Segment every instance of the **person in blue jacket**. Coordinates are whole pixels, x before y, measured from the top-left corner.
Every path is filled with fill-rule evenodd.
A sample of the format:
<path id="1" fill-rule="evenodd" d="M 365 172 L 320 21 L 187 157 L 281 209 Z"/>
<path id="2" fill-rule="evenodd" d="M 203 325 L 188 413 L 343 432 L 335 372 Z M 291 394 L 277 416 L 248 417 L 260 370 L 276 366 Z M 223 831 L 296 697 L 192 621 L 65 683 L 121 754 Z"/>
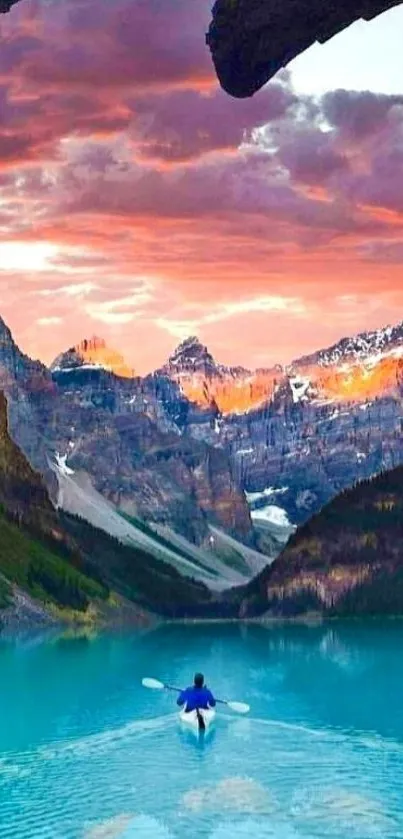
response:
<path id="1" fill-rule="evenodd" d="M 210 690 L 205 686 L 203 674 L 197 673 L 194 678 L 194 682 L 193 686 L 187 688 L 181 692 L 177 700 L 177 704 L 181 707 L 185 705 L 185 712 L 197 711 L 198 719 L 200 728 L 204 730 L 204 721 L 202 716 L 198 710 L 206 710 L 215 707 L 216 701 Z"/>

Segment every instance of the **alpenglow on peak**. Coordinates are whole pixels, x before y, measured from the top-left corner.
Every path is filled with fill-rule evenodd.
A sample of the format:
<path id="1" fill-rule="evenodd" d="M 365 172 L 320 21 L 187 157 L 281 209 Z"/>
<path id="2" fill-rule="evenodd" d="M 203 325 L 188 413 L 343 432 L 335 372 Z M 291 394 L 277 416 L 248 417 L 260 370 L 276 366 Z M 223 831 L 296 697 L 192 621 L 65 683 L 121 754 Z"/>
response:
<path id="1" fill-rule="evenodd" d="M 75 346 L 70 348 L 65 352 L 60 354 L 51 365 L 51 370 L 54 372 L 66 371 L 78 368 L 87 368 L 102 369 L 124 378 L 133 378 L 136 374 L 134 370 L 127 365 L 122 355 L 114 349 L 109 347 L 104 339 L 94 335 L 92 338 L 83 340 Z"/>

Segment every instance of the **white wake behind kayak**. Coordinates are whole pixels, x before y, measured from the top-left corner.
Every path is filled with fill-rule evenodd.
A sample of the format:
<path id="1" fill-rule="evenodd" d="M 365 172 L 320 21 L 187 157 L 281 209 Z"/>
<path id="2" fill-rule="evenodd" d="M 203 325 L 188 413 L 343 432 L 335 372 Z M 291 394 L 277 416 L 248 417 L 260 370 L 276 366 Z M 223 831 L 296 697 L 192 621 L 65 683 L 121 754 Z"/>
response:
<path id="1" fill-rule="evenodd" d="M 188 712 L 184 710 L 180 712 L 179 717 L 180 722 L 198 733 L 199 731 L 199 724 L 196 710 Z M 205 726 L 206 732 L 212 725 L 216 716 L 216 713 L 215 709 L 200 709 L 199 712 L 203 718 Z"/>

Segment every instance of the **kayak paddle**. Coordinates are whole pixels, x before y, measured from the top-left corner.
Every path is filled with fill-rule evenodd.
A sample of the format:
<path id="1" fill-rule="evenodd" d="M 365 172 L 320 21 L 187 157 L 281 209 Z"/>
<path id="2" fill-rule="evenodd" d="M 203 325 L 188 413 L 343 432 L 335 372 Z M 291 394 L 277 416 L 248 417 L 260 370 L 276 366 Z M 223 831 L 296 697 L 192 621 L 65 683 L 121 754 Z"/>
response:
<path id="1" fill-rule="evenodd" d="M 142 685 L 147 688 L 159 690 L 165 690 L 163 689 L 174 691 L 178 693 L 183 691 L 179 688 L 165 684 L 160 681 L 153 678 L 142 678 Z M 249 712 L 250 708 L 248 704 L 240 702 L 228 701 L 216 699 L 216 703 L 225 705 L 236 713 L 245 714 Z"/>

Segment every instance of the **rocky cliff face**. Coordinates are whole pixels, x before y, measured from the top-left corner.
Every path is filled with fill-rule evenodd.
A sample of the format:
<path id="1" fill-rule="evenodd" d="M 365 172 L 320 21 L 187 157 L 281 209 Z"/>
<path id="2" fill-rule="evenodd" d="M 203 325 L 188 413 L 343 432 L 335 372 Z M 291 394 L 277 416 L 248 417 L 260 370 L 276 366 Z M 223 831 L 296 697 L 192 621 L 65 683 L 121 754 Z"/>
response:
<path id="1" fill-rule="evenodd" d="M 6 610 L 1 614 L 0 623 L 12 613 L 35 615 L 40 623 L 51 621 L 55 609 L 83 612 L 89 607 L 91 600 L 107 600 L 109 590 L 92 574 L 87 574 L 86 561 L 77 544 L 63 527 L 40 475 L 32 469 L 26 458 L 10 437 L 8 429 L 7 404 L 4 394 L 0 391 L 0 610 Z"/>
<path id="2" fill-rule="evenodd" d="M 7 403 L 4 393 L 0 391 L 0 505 L 9 517 L 33 532 L 48 536 L 57 541 L 64 541 L 68 542 L 60 524 L 57 514 L 50 500 L 44 483 L 39 473 L 34 471 L 26 458 L 10 437 L 8 428 Z"/>
<path id="3" fill-rule="evenodd" d="M 205 585 L 182 575 L 170 565 L 143 548 L 125 545 L 80 519 L 59 512 L 54 508 L 40 474 L 33 470 L 26 458 L 9 436 L 6 399 L 0 391 L 0 624 L 52 622 L 57 609 L 57 618 L 63 620 L 78 619 L 102 622 L 136 622 L 145 620 L 153 614 L 168 617 L 192 616 L 210 607 L 211 593 Z M 112 587 L 114 592 L 113 599 L 108 596 Z"/>
<path id="4" fill-rule="evenodd" d="M 214 521 L 244 540 L 256 539 L 250 528 L 249 516 L 239 486 L 245 491 L 255 531 L 280 528 L 304 522 L 346 486 L 403 462 L 402 427 L 403 324 L 344 339 L 330 348 L 299 359 L 286 368 L 280 366 L 255 372 L 218 363 L 198 338 L 190 338 L 179 346 L 164 367 L 144 379 L 119 379 L 96 366 L 76 364 L 70 356 L 60 357 L 53 376 L 59 392 L 57 413 L 46 428 L 53 424 L 53 447 L 68 458 L 72 468 L 88 469 L 97 487 L 127 513 L 140 515 L 160 524 L 168 524 L 199 543 L 207 537 L 206 520 Z M 101 423 L 114 441 L 108 446 L 98 446 Z M 123 484 L 119 463 L 125 463 L 131 474 Z M 131 467 L 127 466 L 132 451 L 138 453 Z M 219 478 L 220 492 L 213 489 Z"/>
<path id="5" fill-rule="evenodd" d="M 378 473 L 383 469 L 392 468 L 403 461 L 402 427 L 403 408 L 401 396 L 391 397 L 380 397 L 364 403 L 336 403 L 332 405 L 294 404 L 291 397 L 270 405 L 265 410 L 250 416 L 222 422 L 220 436 L 231 452 L 239 482 L 245 489 L 253 505 L 252 516 L 264 516 L 265 509 L 273 505 L 285 511 L 295 524 L 306 520 L 342 489 L 352 485 L 358 480 Z"/>
<path id="6" fill-rule="evenodd" d="M 22 450 L 31 464 L 45 476 L 47 484 L 54 499 L 57 489 L 53 474 L 48 466 L 47 447 L 44 431 L 44 417 L 51 416 L 57 388 L 48 369 L 38 361 L 34 361 L 20 351 L 13 339 L 10 330 L 0 317 L 0 390 L 7 396 L 9 424 L 12 438 Z"/>
<path id="7" fill-rule="evenodd" d="M 251 439 L 266 434 L 267 447 L 257 459 L 253 453 L 242 454 L 240 466 L 241 481 L 249 491 L 262 492 L 267 486 L 288 491 L 281 494 L 281 502 L 296 522 L 304 521 L 338 492 L 359 480 L 403 463 L 403 453 L 401 441 L 402 419 L 402 325 L 346 339 L 328 350 L 321 351 L 308 358 L 299 359 L 287 370 L 285 379 L 267 410 L 251 418 Z"/>
<path id="8" fill-rule="evenodd" d="M 289 617 L 314 612 L 333 615 L 366 614 L 401 614 L 403 607 L 403 561 L 400 548 L 403 535 L 403 468 L 399 467 L 344 493 L 324 508 L 321 513 L 298 530 L 278 559 L 244 590 L 238 594 L 238 614 L 243 617 L 260 615 Z"/>
<path id="9" fill-rule="evenodd" d="M 0 321 L 0 386 L 8 397 L 11 434 L 34 467 L 43 474 L 54 501 L 58 498 L 56 474 L 50 466 L 57 456 L 68 460 L 70 469 L 87 471 L 97 488 L 124 513 L 138 516 L 155 523 L 168 525 L 198 544 L 209 538 L 209 522 L 225 529 L 235 536 L 253 544 L 254 538 L 248 507 L 226 454 L 190 437 L 183 436 L 178 419 L 185 406 L 188 413 L 190 405 L 175 383 L 160 377 L 143 380 L 126 375 L 128 371 L 119 355 L 109 350 L 101 339 L 86 341 L 59 357 L 53 366 L 53 375 L 42 365 L 24 356 L 15 344 L 7 326 Z M 118 376 L 106 368 L 117 368 L 122 375 Z"/>
<path id="10" fill-rule="evenodd" d="M 156 524 L 168 526 L 200 545 L 209 535 L 208 522 L 223 528 L 241 539 L 253 542 L 253 533 L 247 502 L 237 483 L 226 453 L 182 433 L 159 403 L 157 382 L 122 381 L 103 371 L 80 369 L 54 373 L 58 388 L 58 399 L 52 424 L 48 429 L 55 451 L 67 459 L 68 467 L 74 471 L 83 470 L 91 476 L 94 487 L 126 515 L 139 517 Z"/>
<path id="11" fill-rule="evenodd" d="M 346 0 L 339 2 L 333 0 L 216 0 L 212 10 L 212 20 L 206 37 L 221 86 L 231 95 L 238 98 L 249 97 L 261 88 L 283 67 L 317 41 L 323 43 L 359 19 L 369 20 L 383 12 L 399 4 L 401 0 Z"/>
<path id="12" fill-rule="evenodd" d="M 30 462 L 44 477 L 54 503 L 58 498 L 58 481 L 53 466 L 58 457 L 68 461 L 69 468 L 86 472 L 96 487 L 125 514 L 138 516 L 151 522 L 169 526 L 198 544 L 210 540 L 209 522 L 225 529 L 248 544 L 254 544 L 254 536 L 247 503 L 238 485 L 226 453 L 182 433 L 181 416 L 201 413 L 181 393 L 177 384 L 164 377 L 133 378 L 117 376 L 106 368 L 120 356 L 107 350 L 101 339 L 88 341 L 60 356 L 54 366 L 53 376 L 40 362 L 34 362 L 20 352 L 4 322 L 0 320 L 0 387 L 8 397 L 10 433 Z"/>
<path id="13" fill-rule="evenodd" d="M 403 463 L 403 447 L 401 433 L 403 427 L 402 382 L 403 360 L 403 325 L 394 326 L 344 339 L 334 346 L 297 360 L 287 368 L 275 367 L 271 388 L 267 388 L 264 401 L 257 409 L 253 391 L 243 413 L 218 408 L 217 400 L 210 401 L 209 389 L 219 374 L 225 383 L 227 406 L 237 399 L 239 381 L 213 360 L 206 349 L 203 354 L 210 364 L 192 366 L 186 346 L 185 360 L 182 346 L 174 356 L 176 363 L 163 368 L 164 375 L 178 382 L 183 395 L 192 377 L 202 376 L 205 407 L 201 397 L 191 410 L 171 414 L 175 422 L 181 423 L 182 432 L 229 452 L 237 480 L 246 492 L 255 526 L 279 525 L 285 512 L 294 524 L 304 522 L 340 491 L 359 480 Z M 167 390 L 161 396 L 161 404 L 172 407 L 173 394 Z M 252 379 L 254 375 L 236 367 L 243 383 L 247 374 Z"/>
<path id="14" fill-rule="evenodd" d="M 210 525 L 218 526 L 250 546 L 273 553 L 272 537 L 285 541 L 292 525 L 302 523 L 344 488 L 403 462 L 403 408 L 402 401 L 403 325 L 344 339 L 330 348 L 296 360 L 291 366 L 252 372 L 242 367 L 229 368 L 216 362 L 209 351 L 194 337 L 181 344 L 164 367 L 146 378 L 117 376 L 106 368 L 108 360 L 84 361 L 77 349 L 58 357 L 51 377 L 47 369 L 21 355 L 4 323 L 0 331 L 0 380 L 10 401 L 10 426 L 12 434 L 36 468 L 46 475 L 49 461 L 60 459 L 72 472 L 89 475 L 95 488 L 125 515 L 138 517 L 160 527 L 169 527 L 199 545 L 211 544 Z M 56 479 L 52 471 L 48 486 Z M 259 375 L 263 384 L 259 391 Z"/>
<path id="15" fill-rule="evenodd" d="M 273 395 L 281 371 L 280 367 L 252 372 L 242 367 L 230 367 L 217 363 L 207 348 L 195 337 L 191 337 L 180 344 L 165 366 L 156 372 L 156 376 L 167 377 L 178 384 L 181 392 L 187 400 L 211 411 L 213 415 L 243 413 L 266 403 Z"/>

